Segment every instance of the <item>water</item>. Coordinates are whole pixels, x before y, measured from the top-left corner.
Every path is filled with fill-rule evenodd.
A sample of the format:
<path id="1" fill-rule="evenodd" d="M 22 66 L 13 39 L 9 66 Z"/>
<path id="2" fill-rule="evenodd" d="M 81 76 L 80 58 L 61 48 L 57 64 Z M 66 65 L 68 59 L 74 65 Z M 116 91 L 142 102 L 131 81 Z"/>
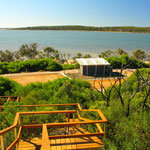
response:
<path id="1" fill-rule="evenodd" d="M 135 50 L 138 49 L 142 49 L 150 52 L 150 34 L 134 33 L 126 33 L 104 32 L 89 32 L 67 31 L 20 31 L 4 30 L 0 30 L 0 50 L 4 50 L 9 49 L 7 50 L 13 51 L 18 50 L 21 45 L 24 44 L 28 44 L 36 42 L 39 46 L 39 50 L 47 46 L 50 46 L 55 48 L 59 50 L 63 53 L 71 53 L 69 54 L 74 55 L 78 52 L 82 52 L 83 54 L 88 53 L 95 55 L 100 54 L 102 51 L 110 49 L 111 50 L 115 50 L 119 48 L 121 48 L 126 51 L 130 53 Z"/>

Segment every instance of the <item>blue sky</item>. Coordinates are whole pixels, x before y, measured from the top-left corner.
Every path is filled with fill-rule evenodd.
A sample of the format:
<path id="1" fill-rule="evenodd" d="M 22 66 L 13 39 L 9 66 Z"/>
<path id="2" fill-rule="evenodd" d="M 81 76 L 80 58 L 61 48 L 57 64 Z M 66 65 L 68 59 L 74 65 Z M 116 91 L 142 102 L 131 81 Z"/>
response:
<path id="1" fill-rule="evenodd" d="M 5 27 L 18 27 L 31 26 L 54 25 L 77 25 L 100 26 L 150 26 L 150 0 L 0 0 L 0 28 Z"/>

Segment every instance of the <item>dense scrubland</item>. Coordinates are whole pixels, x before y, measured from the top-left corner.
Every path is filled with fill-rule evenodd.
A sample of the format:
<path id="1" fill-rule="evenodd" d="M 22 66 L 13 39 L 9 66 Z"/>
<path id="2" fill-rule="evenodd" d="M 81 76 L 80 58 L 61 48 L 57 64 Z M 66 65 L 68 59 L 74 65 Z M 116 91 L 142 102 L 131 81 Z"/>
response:
<path id="1" fill-rule="evenodd" d="M 63 78 L 55 80 L 50 82 L 44 83 L 32 83 L 25 86 L 22 86 L 14 81 L 0 76 L 0 95 L 15 95 L 23 97 L 22 102 L 8 102 L 4 104 L 4 109 L 0 115 L 0 130 L 5 128 L 11 125 L 14 119 L 15 113 L 18 111 L 26 111 L 19 107 L 19 105 L 26 104 L 30 105 L 39 104 L 49 104 L 80 103 L 83 108 L 97 109 L 101 109 L 108 121 L 107 125 L 105 145 L 104 149 L 109 150 L 121 150 L 119 149 L 127 150 L 125 149 L 134 150 L 149 150 L 150 140 L 150 79 L 149 77 L 150 73 L 150 69 L 140 69 L 135 72 L 126 80 L 118 85 L 115 84 L 106 89 L 103 89 L 104 92 L 97 90 L 93 90 L 90 84 L 86 81 L 74 79 Z M 54 116 L 52 117 L 44 115 L 46 116 L 27 116 L 21 120 L 25 123 L 35 123 L 54 122 L 59 119 L 62 120 L 61 116 Z M 11 142 L 11 138 L 14 136 L 11 132 L 6 136 L 8 143 Z M 47 108 L 33 108 L 29 111 L 50 110 Z M 29 136 L 31 131 L 26 131 L 23 135 L 23 137 Z M 35 135 L 40 131 L 36 130 L 32 133 Z M 94 119 L 92 114 L 88 117 Z M 89 130 L 93 130 L 93 128 L 89 126 Z M 121 76 L 117 78 L 120 80 Z"/>
<path id="2" fill-rule="evenodd" d="M 124 26 L 108 27 L 100 27 L 84 26 L 79 26 L 73 25 L 75 26 L 39 26 L 31 27 L 17 28 L 13 28 L 13 30 L 65 30 L 69 31 L 67 30 L 72 31 L 103 31 L 108 32 L 106 31 L 113 32 L 128 32 L 143 33 L 150 33 L 150 27 L 140 27 L 128 26 Z"/>

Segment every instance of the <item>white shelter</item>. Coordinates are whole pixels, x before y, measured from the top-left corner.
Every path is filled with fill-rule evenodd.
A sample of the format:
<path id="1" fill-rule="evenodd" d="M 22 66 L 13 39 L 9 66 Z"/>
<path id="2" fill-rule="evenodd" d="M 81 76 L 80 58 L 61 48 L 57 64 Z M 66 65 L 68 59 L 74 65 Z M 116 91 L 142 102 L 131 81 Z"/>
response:
<path id="1" fill-rule="evenodd" d="M 110 67 L 110 63 L 108 62 L 103 58 L 78 58 L 75 60 L 79 63 L 80 67 L 80 71 L 81 75 L 92 76 L 105 76 L 106 74 L 110 74 L 112 71 L 112 67 Z"/>

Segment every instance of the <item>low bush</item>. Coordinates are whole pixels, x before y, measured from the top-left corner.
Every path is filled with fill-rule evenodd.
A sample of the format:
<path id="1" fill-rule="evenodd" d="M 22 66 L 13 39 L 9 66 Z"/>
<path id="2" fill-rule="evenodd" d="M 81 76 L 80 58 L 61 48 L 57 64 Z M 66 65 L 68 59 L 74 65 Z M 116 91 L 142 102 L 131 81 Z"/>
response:
<path id="1" fill-rule="evenodd" d="M 122 67 L 135 69 L 138 68 L 149 68 L 150 66 L 149 64 L 147 64 L 140 60 L 135 59 L 134 57 L 130 57 L 126 54 L 125 54 L 120 57 L 114 56 L 105 58 L 113 67 L 114 69 L 118 69 Z"/>
<path id="2" fill-rule="evenodd" d="M 52 59 L 46 58 L 42 59 L 37 59 L 22 61 L 14 61 L 9 63 L 5 62 L 1 62 L 0 65 L 0 74 L 8 73 L 12 73 L 27 72 L 32 72 L 41 70 L 46 71 L 58 71 L 63 69 L 61 64 L 58 63 Z"/>
<path id="3" fill-rule="evenodd" d="M 62 66 L 64 71 L 65 70 L 75 69 L 75 65 L 69 64 L 63 64 Z"/>
<path id="4" fill-rule="evenodd" d="M 22 86 L 18 83 L 12 80 L 5 77 L 0 77 L 0 96 L 10 96 L 10 95 L 14 96 L 15 95 L 19 95 L 20 91 L 22 90 Z"/>

